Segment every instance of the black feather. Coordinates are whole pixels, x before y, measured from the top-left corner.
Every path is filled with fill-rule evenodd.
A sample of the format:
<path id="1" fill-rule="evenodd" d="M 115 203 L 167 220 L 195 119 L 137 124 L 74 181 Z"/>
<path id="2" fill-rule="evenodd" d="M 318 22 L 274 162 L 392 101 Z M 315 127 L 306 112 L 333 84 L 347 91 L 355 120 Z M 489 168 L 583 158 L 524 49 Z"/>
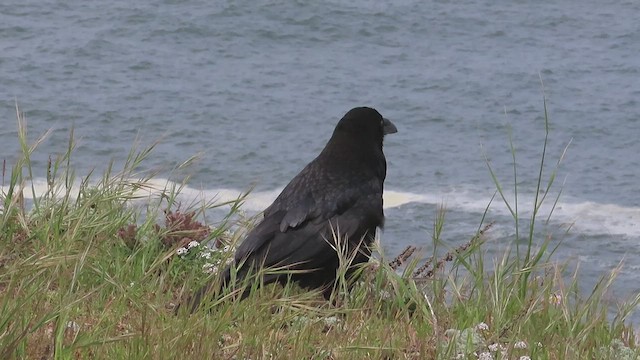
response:
<path id="1" fill-rule="evenodd" d="M 382 228 L 384 224 L 383 203 L 382 195 L 387 166 L 383 150 L 383 136 L 397 131 L 394 125 L 372 108 L 360 107 L 351 110 L 339 121 L 330 139 L 320 154 L 292 179 L 275 200 L 264 212 L 264 217 L 248 234 L 236 251 L 233 266 L 243 264 L 237 273 L 237 282 L 262 267 L 276 267 L 307 272 L 293 274 L 290 278 L 304 287 L 330 289 L 335 281 L 339 260 L 333 243 L 334 235 L 346 242 L 340 246 L 350 252 L 358 251 L 351 266 L 368 261 L 371 251 L 369 247 L 374 239 L 377 228 Z M 196 308 L 204 295 L 210 290 L 210 286 L 200 290 L 192 300 L 192 310 Z M 231 268 L 227 268 L 222 275 L 221 283 L 225 286 L 231 286 Z M 284 276 L 266 275 L 261 279 L 264 283 L 288 280 Z"/>

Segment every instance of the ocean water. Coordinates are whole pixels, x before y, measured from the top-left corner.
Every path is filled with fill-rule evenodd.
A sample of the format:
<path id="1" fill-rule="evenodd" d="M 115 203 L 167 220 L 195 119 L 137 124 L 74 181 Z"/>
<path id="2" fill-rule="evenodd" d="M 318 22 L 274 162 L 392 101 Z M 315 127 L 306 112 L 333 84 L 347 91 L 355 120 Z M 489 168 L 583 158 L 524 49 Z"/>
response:
<path id="1" fill-rule="evenodd" d="M 438 206 L 447 208 L 443 240 L 452 247 L 465 243 L 475 232 L 496 189 L 488 168 L 490 163 L 512 207 L 515 199 L 512 142 L 517 164 L 518 205 L 523 233 L 531 217 L 545 136 L 545 101 L 549 120 L 542 189 L 553 175 L 554 182 L 539 213 L 537 233 L 562 243 L 554 259 L 581 265 L 581 281 L 586 290 L 621 261 L 625 263 L 614 294 L 623 297 L 640 289 L 637 273 L 640 268 L 640 101 L 640 1 L 478 1 L 460 2 L 438 1 L 180 1 L 134 2 L 115 0 L 109 2 L 4 0 L 0 5 L 0 158 L 12 165 L 19 152 L 15 114 L 16 100 L 26 115 L 30 140 L 51 129 L 51 133 L 32 156 L 37 184 L 43 184 L 48 158 L 64 153 L 72 126 L 78 145 L 72 160 L 78 174 L 101 173 L 111 160 L 120 166 L 137 138 L 144 145 L 160 140 L 144 167 L 158 172 L 157 185 L 192 176 L 184 198 L 229 199 L 254 186 L 244 210 L 261 212 L 295 174 L 320 151 L 340 117 L 353 106 L 370 105 L 395 122 L 400 131 L 385 140 L 388 169 L 385 198 L 386 227 L 381 240 L 387 254 L 394 255 L 410 244 L 422 246 L 428 255 Z M 485 221 L 495 223 L 486 236 L 489 254 L 498 254 L 514 244 L 514 220 L 499 196 L 490 205 Z M 198 153 L 200 158 L 184 172 L 171 171 L 176 165 Z"/>

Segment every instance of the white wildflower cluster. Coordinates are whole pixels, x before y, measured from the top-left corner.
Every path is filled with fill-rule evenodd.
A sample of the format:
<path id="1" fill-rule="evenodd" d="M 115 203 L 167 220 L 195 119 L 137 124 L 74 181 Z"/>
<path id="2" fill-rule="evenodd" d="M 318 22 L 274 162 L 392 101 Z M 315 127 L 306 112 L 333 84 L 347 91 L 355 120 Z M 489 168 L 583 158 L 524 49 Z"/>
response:
<path id="1" fill-rule="evenodd" d="M 193 261 L 196 266 L 202 265 L 202 271 L 206 274 L 215 274 L 223 267 L 233 262 L 233 257 L 229 255 L 236 249 L 228 245 L 221 248 L 217 248 L 213 247 L 209 244 L 204 244 L 197 241 L 190 241 L 187 245 L 176 250 L 176 254 L 182 259 L 189 262 Z"/>
<path id="2" fill-rule="evenodd" d="M 185 247 L 181 247 L 176 250 L 176 254 L 182 256 L 190 253 L 194 251 L 202 258 L 206 260 L 210 259 L 214 253 L 227 253 L 233 250 L 230 245 L 225 245 L 222 249 L 218 249 L 208 246 L 203 246 L 197 241 L 190 241 Z"/>
<path id="3" fill-rule="evenodd" d="M 515 343 L 514 346 L 515 349 L 525 349 L 527 348 L 527 344 L 523 341 L 519 341 Z"/>
<path id="4" fill-rule="evenodd" d="M 466 349 L 476 349 L 480 350 L 472 353 L 476 358 L 481 360 L 508 359 L 531 360 L 529 356 L 525 355 L 514 357 L 514 356 L 522 354 L 522 350 L 528 349 L 528 344 L 524 341 L 517 341 L 511 346 L 499 343 L 492 343 L 487 345 L 486 341 L 489 329 L 489 325 L 483 322 L 481 322 L 474 326 L 463 330 L 449 329 L 445 331 L 445 335 L 447 342 L 456 342 L 452 344 L 457 351 L 456 355 L 451 359 L 466 359 L 468 354 L 463 351 Z M 516 353 L 509 353 L 509 348 L 513 348 Z"/>
<path id="5" fill-rule="evenodd" d="M 235 248 L 229 245 L 224 245 L 221 249 L 217 250 L 217 251 L 222 253 L 220 258 L 213 263 L 215 264 L 213 264 L 215 268 L 213 272 L 217 272 L 219 267 L 225 267 L 229 265 L 234 261 L 234 257 L 230 255 L 235 251 Z"/>
<path id="6" fill-rule="evenodd" d="M 176 250 L 176 254 L 180 256 L 181 256 L 185 255 L 189 253 L 189 250 L 196 248 L 200 245 L 200 243 L 196 241 L 190 241 L 187 245 L 186 247 L 181 247 Z"/>
<path id="7" fill-rule="evenodd" d="M 594 358 L 601 359 L 607 359 L 626 360 L 637 359 L 637 354 L 635 350 L 626 345 L 619 339 L 613 339 L 609 345 L 602 346 L 597 349 L 596 353 Z"/>
<path id="8" fill-rule="evenodd" d="M 500 356 L 498 358 L 508 358 L 507 348 L 505 345 L 498 343 L 493 343 L 489 345 L 488 344 L 487 348 L 490 352 Z M 513 344 L 513 349 L 523 350 L 528 348 L 528 344 L 524 341 L 518 341 Z M 520 356 L 518 360 L 530 360 L 530 356 Z"/>
<path id="9" fill-rule="evenodd" d="M 334 316 L 329 316 L 322 319 L 324 320 L 325 325 L 330 326 L 335 326 L 341 323 L 342 320 L 338 317 Z"/>
<path id="10" fill-rule="evenodd" d="M 210 274 L 217 273 L 218 271 L 218 266 L 213 263 L 207 263 L 203 265 L 203 272 Z"/>
<path id="11" fill-rule="evenodd" d="M 211 259 L 214 254 L 216 251 L 216 249 L 208 246 L 206 246 L 201 249 L 200 250 L 200 257 L 203 259 L 207 260 Z"/>
<path id="12" fill-rule="evenodd" d="M 213 274 L 218 272 L 223 262 L 219 259 L 215 259 L 214 261 L 205 263 L 202 268 L 203 272 L 207 274 Z"/>

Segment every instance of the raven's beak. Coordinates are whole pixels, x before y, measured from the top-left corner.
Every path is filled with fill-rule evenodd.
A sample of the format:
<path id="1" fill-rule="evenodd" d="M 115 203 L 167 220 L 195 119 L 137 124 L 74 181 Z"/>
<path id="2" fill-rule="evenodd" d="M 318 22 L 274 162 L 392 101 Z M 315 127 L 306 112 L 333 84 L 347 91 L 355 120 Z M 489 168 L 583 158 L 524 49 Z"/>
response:
<path id="1" fill-rule="evenodd" d="M 383 133 L 384 135 L 396 133 L 397 132 L 397 128 L 396 127 L 389 119 L 385 118 L 383 118 Z"/>

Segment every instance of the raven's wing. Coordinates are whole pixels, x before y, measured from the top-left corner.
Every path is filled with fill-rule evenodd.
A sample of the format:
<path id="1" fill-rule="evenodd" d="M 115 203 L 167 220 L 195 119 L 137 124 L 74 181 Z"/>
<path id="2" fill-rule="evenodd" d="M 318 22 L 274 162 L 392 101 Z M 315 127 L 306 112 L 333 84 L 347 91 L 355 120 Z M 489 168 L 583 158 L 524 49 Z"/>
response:
<path id="1" fill-rule="evenodd" d="M 258 266 L 263 267 L 287 267 L 291 269 L 313 269 L 321 267 L 325 264 L 328 258 L 335 258 L 333 239 L 337 237 L 342 240 L 342 247 L 346 246 L 351 250 L 356 248 L 365 236 L 369 236 L 364 241 L 368 244 L 375 234 L 376 228 L 381 224 L 382 214 L 375 211 L 376 205 L 381 205 L 381 199 L 377 196 L 366 196 L 358 199 L 354 205 L 341 214 L 337 214 L 328 220 L 319 222 L 309 221 L 295 228 L 291 228 L 284 232 L 279 230 L 280 219 L 284 212 L 278 212 L 264 219 L 248 236 L 239 248 L 236 254 L 236 262 L 247 261 L 248 269 Z M 348 242 L 343 241 L 348 238 Z"/>
<path id="2" fill-rule="evenodd" d="M 375 173 L 364 174 L 362 169 L 358 170 L 347 167 L 339 167 L 334 164 L 329 169 L 321 163 L 320 158 L 316 158 L 301 171 L 283 190 L 276 199 L 264 212 L 265 219 L 282 210 L 286 211 L 280 223 L 280 229 L 283 233 L 289 228 L 295 228 L 308 220 L 318 220 L 323 221 L 343 212 L 355 203 L 359 197 L 375 194 L 382 196 L 382 179 Z M 369 180 L 364 182 L 358 180 L 364 178 Z"/>
<path id="3" fill-rule="evenodd" d="M 382 226 L 384 219 L 382 211 L 382 185 L 379 179 L 373 178 L 356 186 L 344 186 L 349 184 L 330 181 L 325 176 L 307 177 L 314 171 L 302 171 L 283 191 L 276 201 L 266 210 L 264 219 L 249 233 L 236 252 L 235 261 L 239 262 L 246 259 L 261 261 L 266 266 L 288 265 L 311 261 L 317 256 L 331 254 L 328 241 L 332 240 L 334 235 L 358 241 L 366 234 L 374 235 L 376 227 Z M 292 197 L 282 196 L 293 193 Z M 292 199 L 300 199 L 294 203 Z M 307 186 L 301 186 L 305 181 Z"/>

